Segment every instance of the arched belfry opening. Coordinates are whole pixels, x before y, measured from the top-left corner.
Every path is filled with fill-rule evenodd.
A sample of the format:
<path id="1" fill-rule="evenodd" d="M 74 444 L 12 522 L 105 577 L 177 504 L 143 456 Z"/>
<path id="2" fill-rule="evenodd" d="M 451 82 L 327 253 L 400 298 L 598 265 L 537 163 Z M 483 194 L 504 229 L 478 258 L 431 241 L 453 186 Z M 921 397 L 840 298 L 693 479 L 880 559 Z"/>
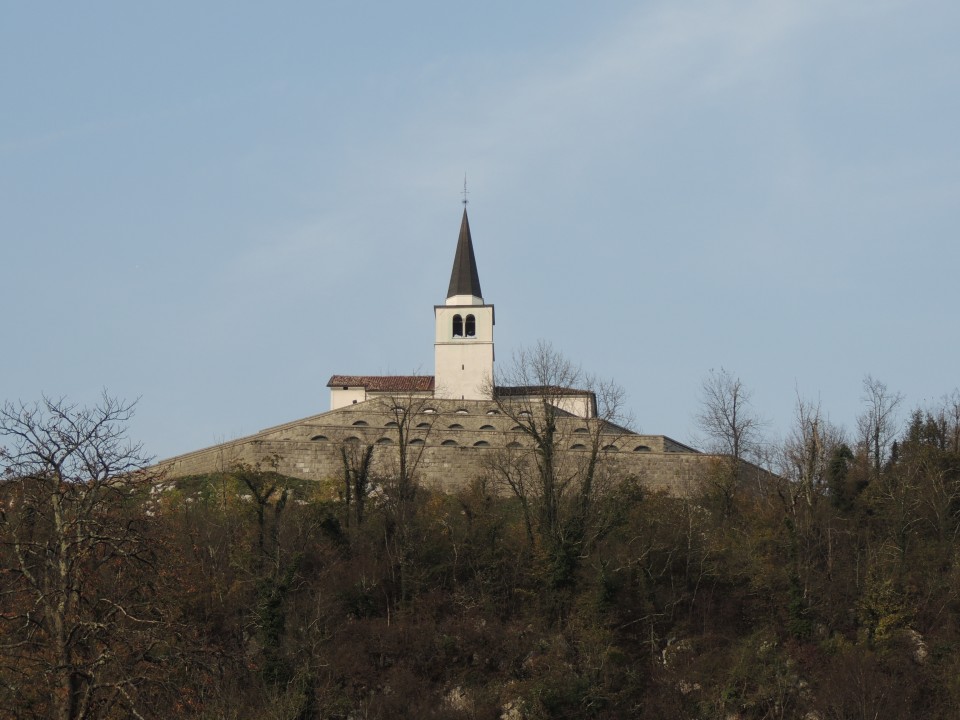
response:
<path id="1" fill-rule="evenodd" d="M 472 338 L 476 336 L 476 324 L 475 315 L 469 314 L 465 317 L 464 332 L 465 337 Z"/>
<path id="2" fill-rule="evenodd" d="M 452 337 L 457 338 L 463 337 L 464 333 L 464 324 L 461 315 L 457 314 L 453 316 L 452 329 Z M 468 316 L 469 319 L 473 316 Z"/>

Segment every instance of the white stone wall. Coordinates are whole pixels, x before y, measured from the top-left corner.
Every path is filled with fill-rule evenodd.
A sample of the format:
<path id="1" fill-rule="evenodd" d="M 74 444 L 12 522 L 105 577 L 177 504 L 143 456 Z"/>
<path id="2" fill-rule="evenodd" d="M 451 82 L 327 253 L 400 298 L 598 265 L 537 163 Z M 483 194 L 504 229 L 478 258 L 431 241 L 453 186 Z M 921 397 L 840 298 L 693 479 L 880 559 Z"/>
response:
<path id="1" fill-rule="evenodd" d="M 353 387 L 345 387 L 339 386 L 330 388 L 331 394 L 330 400 L 331 402 L 330 409 L 335 410 L 342 407 L 363 402 L 367 399 L 365 388 L 361 386 Z"/>
<path id="2" fill-rule="evenodd" d="M 475 306 L 471 305 L 435 306 L 436 331 L 435 336 L 435 395 L 439 398 L 478 400 L 488 398 L 493 374 L 494 352 L 493 338 L 494 310 L 492 305 Z M 471 337 L 453 337 L 453 325 L 456 314 L 460 316 L 465 326 L 467 315 L 474 315 L 475 335 Z"/>

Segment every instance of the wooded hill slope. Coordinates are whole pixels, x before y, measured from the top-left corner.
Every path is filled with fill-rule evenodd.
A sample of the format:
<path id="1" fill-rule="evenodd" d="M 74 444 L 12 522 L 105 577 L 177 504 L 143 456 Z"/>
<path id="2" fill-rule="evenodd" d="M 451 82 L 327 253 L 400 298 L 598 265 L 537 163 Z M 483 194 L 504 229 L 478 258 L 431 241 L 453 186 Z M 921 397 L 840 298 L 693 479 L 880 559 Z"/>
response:
<path id="1" fill-rule="evenodd" d="M 832 442 L 812 423 L 782 450 L 781 479 L 746 487 L 720 463 L 704 476 L 698 496 L 682 499 L 649 493 L 626 478 L 586 498 L 574 484 L 557 493 L 504 497 L 483 481 L 455 495 L 437 495 L 387 477 L 371 479 L 360 506 L 341 486 L 300 483 L 261 466 L 168 482 L 135 472 L 136 449 L 115 443 L 123 405 L 85 418 L 105 439 L 90 453 L 90 426 L 63 412 L 85 436 L 41 432 L 51 422 L 36 414 L 32 432 L 6 446 L 0 500 L 0 716 L 15 718 L 595 718 L 954 718 L 960 716 L 960 570 L 960 424 L 947 407 L 916 412 L 881 459 L 864 443 Z M 53 442 L 48 464 L 30 448 Z"/>

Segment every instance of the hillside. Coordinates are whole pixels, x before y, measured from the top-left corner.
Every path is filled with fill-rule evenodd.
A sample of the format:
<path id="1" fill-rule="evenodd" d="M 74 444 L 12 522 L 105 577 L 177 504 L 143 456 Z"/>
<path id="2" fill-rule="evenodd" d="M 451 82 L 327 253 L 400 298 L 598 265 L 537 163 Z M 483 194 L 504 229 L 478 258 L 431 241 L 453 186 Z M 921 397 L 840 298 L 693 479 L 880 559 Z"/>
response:
<path id="1" fill-rule="evenodd" d="M 69 717 L 345 718 L 954 718 L 960 713 L 957 545 L 960 532 L 960 426 L 946 415 L 918 411 L 882 464 L 857 448 L 796 445 L 797 473 L 757 486 L 739 483 L 721 463 L 703 476 L 694 497 L 678 498 L 652 492 L 624 477 L 588 497 L 570 485 L 549 509 L 538 491 L 517 498 L 495 492 L 493 475 L 453 494 L 439 494 L 385 477 L 370 478 L 359 505 L 340 484 L 297 481 L 266 468 L 238 466 L 227 472 L 168 481 L 140 475 L 80 484 L 50 484 L 50 475 L 9 475 L 2 487 L 2 594 L 0 598 L 0 704 L 7 718 L 46 718 L 65 708 Z M 54 521 L 59 517 L 70 525 L 63 535 Z"/>

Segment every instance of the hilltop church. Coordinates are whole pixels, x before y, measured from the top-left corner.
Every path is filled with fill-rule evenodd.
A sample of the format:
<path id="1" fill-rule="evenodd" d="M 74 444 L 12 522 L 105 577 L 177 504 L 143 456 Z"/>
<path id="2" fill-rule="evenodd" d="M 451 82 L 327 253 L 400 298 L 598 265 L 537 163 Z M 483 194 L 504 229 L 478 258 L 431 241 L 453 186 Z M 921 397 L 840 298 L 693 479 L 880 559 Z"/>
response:
<path id="1" fill-rule="evenodd" d="M 467 485 L 486 471 L 493 453 L 530 453 L 534 445 L 527 420 L 548 411 L 557 424 L 557 440 L 572 463 L 598 449 L 612 472 L 631 476 L 646 486 L 686 495 L 713 458 L 662 435 L 640 435 L 598 416 L 597 396 L 592 389 L 550 385 L 495 386 L 494 381 L 494 307 L 483 298 L 466 207 L 462 217 L 445 303 L 435 306 L 434 376 L 333 375 L 329 381 L 330 411 L 265 429 L 255 434 L 165 460 L 159 466 L 172 478 L 224 470 L 238 463 L 255 465 L 273 457 L 279 464 L 277 470 L 291 476 L 317 480 L 338 478 L 342 473 L 344 443 L 372 448 L 374 467 L 385 476 L 399 451 L 414 466 L 417 479 L 430 488 L 450 491 Z"/>
<path id="2" fill-rule="evenodd" d="M 522 388 L 493 388 L 495 306 L 484 303 L 467 213 L 464 209 L 445 305 L 434 306 L 435 324 L 435 376 L 370 376 L 334 375 L 328 383 L 331 393 L 331 410 L 377 398 L 406 393 L 424 397 L 489 402 L 495 396 L 504 397 L 509 394 L 515 402 L 529 401 Z M 596 416 L 596 399 L 590 392 L 573 388 L 552 388 L 553 394 L 562 394 L 562 409 L 584 418 Z"/>

